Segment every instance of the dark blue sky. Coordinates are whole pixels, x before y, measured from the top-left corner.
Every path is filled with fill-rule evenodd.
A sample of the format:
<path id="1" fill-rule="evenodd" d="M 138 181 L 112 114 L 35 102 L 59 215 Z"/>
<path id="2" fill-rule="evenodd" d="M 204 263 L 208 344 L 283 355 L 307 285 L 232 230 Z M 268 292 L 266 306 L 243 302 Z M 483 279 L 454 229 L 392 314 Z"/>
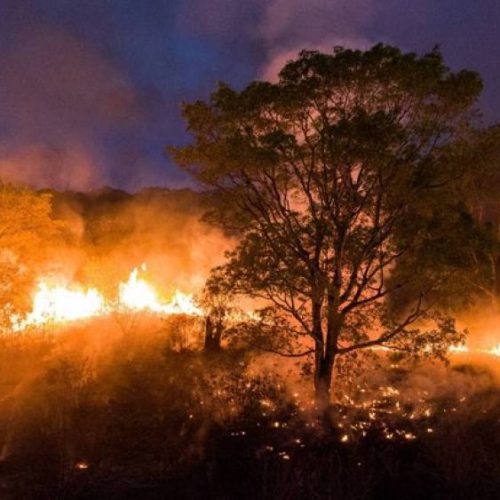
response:
<path id="1" fill-rule="evenodd" d="M 424 52 L 439 44 L 449 65 L 454 69 L 467 68 L 479 71 L 486 82 L 481 107 L 487 122 L 500 121 L 500 45 L 500 2 L 495 0 L 83 0 L 0 0 L 0 175 L 40 186 L 87 189 L 106 184 L 134 190 L 149 185 L 180 187 L 190 182 L 163 154 L 165 144 L 178 144 L 187 140 L 180 115 L 180 101 L 206 97 L 219 79 L 240 87 L 254 78 L 273 77 L 280 65 L 302 48 L 318 48 L 326 50 L 335 45 L 366 47 L 379 41 L 396 44 L 406 50 Z"/>

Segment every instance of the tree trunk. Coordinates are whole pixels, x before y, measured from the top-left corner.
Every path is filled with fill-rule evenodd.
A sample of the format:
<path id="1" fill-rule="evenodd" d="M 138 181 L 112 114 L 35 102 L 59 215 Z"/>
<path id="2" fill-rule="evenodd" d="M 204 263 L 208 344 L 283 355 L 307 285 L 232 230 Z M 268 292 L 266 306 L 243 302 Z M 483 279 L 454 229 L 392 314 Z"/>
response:
<path id="1" fill-rule="evenodd" d="M 313 337 L 315 341 L 315 353 L 314 376 L 315 398 L 316 402 L 320 407 L 324 407 L 328 404 L 331 379 L 328 375 L 328 370 L 325 364 L 326 359 L 325 354 L 324 338 L 323 331 L 321 314 L 322 306 L 322 300 L 316 297 L 321 297 L 320 292 L 313 298 L 312 307 L 312 317 Z"/>
<path id="2" fill-rule="evenodd" d="M 315 375 L 315 396 L 316 402 L 321 408 L 325 409 L 331 404 L 330 394 L 337 351 L 337 344 L 343 324 L 343 319 L 337 312 L 335 305 L 335 301 L 329 298 L 328 305 L 326 342 L 320 345 L 316 342 Z"/>
<path id="3" fill-rule="evenodd" d="M 326 409 L 330 404 L 330 393 L 332 382 L 334 365 L 336 356 L 327 354 L 325 355 L 321 352 L 320 354 L 316 353 L 315 380 L 314 379 L 315 389 L 315 400 L 320 409 Z"/>
<path id="4" fill-rule="evenodd" d="M 222 326 L 221 322 L 216 322 L 215 324 L 210 316 L 207 316 L 205 323 L 205 331 L 204 350 L 210 352 L 215 352 L 221 349 Z"/>

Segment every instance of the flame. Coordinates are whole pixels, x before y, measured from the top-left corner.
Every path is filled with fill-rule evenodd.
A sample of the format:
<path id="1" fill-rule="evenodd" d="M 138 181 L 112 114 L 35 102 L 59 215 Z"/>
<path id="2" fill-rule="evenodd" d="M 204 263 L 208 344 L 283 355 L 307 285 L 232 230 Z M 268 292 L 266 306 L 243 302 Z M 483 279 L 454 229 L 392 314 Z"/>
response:
<path id="1" fill-rule="evenodd" d="M 141 268 L 133 268 L 126 282 L 118 283 L 118 301 L 113 304 L 106 300 L 103 294 L 95 288 L 84 289 L 80 286 L 72 285 L 54 284 L 54 279 L 40 278 L 33 300 L 31 311 L 23 318 L 12 316 L 11 320 L 13 331 L 20 331 L 32 326 L 39 326 L 49 323 L 63 323 L 81 320 L 106 315 L 114 311 L 119 312 L 129 311 L 140 312 L 147 312 L 165 316 L 182 314 L 190 316 L 202 316 L 206 313 L 196 304 L 192 294 L 176 290 L 169 301 L 163 301 L 154 286 L 144 278 L 140 276 L 140 271 L 146 271 L 146 265 L 142 264 Z M 472 349 L 463 344 L 449 346 L 448 352 L 452 354 L 462 354 L 478 352 L 500 357 L 500 343 L 488 349 Z M 233 312 L 231 316 L 232 321 L 257 320 L 261 317 L 252 311 L 246 311 L 242 313 Z M 373 350 L 388 350 L 386 346 L 372 347 Z"/>
<path id="2" fill-rule="evenodd" d="M 203 311 L 195 304 L 192 295 L 176 290 L 172 299 L 168 302 L 162 302 L 153 286 L 143 279 L 139 277 L 139 269 L 135 267 L 132 271 L 127 282 L 119 284 L 119 305 L 127 309 L 134 310 L 145 310 L 163 315 L 182 314 L 197 316 L 203 315 Z M 145 264 L 141 267 L 145 271 Z"/>
<path id="3" fill-rule="evenodd" d="M 496 344 L 498 345 L 484 351 L 488 353 L 488 354 L 500 357 L 500 344 Z"/>
<path id="4" fill-rule="evenodd" d="M 135 268 L 131 272 L 127 281 L 119 284 L 118 289 L 118 302 L 114 308 L 96 288 L 90 288 L 85 290 L 80 287 L 72 285 L 51 284 L 51 279 L 40 279 L 33 300 L 32 308 L 25 318 L 13 317 L 12 322 L 14 331 L 19 331 L 32 326 L 38 326 L 49 323 L 63 323 L 91 318 L 108 314 L 115 309 L 119 312 L 128 311 L 146 311 L 161 315 L 167 315 L 184 314 L 192 316 L 200 316 L 204 314 L 202 309 L 197 306 L 192 295 L 176 290 L 171 300 L 167 302 L 162 301 L 154 287 L 144 279 L 139 276 L 139 269 Z M 144 263 L 141 268 L 145 270 Z"/>
<path id="5" fill-rule="evenodd" d="M 490 348 L 482 348 L 470 349 L 465 345 L 460 345 L 450 346 L 447 350 L 451 353 L 467 353 L 472 352 L 489 354 L 490 355 L 500 357 L 500 344 L 496 344 L 496 345 Z"/>
<path id="6" fill-rule="evenodd" d="M 32 310 L 23 320 L 14 320 L 14 330 L 18 331 L 33 325 L 39 325 L 52 322 L 65 322 L 79 320 L 101 315 L 106 313 L 106 308 L 104 298 L 96 289 L 92 288 L 85 291 L 78 289 L 65 287 L 60 285 L 54 286 L 49 285 L 45 280 L 41 280 L 38 285 L 38 289 L 34 296 Z"/>
<path id="7" fill-rule="evenodd" d="M 459 345 L 453 345 L 448 348 L 448 351 L 451 353 L 465 353 L 469 352 L 469 351 L 468 347 L 462 344 L 457 344 Z"/>

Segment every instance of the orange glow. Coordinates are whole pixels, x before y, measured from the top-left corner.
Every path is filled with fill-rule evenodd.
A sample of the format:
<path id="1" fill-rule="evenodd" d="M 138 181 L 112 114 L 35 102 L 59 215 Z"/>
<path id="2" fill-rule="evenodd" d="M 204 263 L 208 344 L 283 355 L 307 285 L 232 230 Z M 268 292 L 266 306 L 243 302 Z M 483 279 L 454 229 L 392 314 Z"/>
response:
<path id="1" fill-rule="evenodd" d="M 184 314 L 194 316 L 199 316 L 203 315 L 203 311 L 195 304 L 192 295 L 176 290 L 172 299 L 168 302 L 162 302 L 153 286 L 143 279 L 139 277 L 139 271 L 136 267 L 130 274 L 128 281 L 119 285 L 119 303 L 121 307 L 132 310 L 145 310 L 163 315 Z M 141 266 L 145 271 L 145 265 Z"/>
<path id="2" fill-rule="evenodd" d="M 53 285 L 49 279 L 40 279 L 37 290 L 34 296 L 31 312 L 21 319 L 17 317 L 12 320 L 14 331 L 20 331 L 32 326 L 39 326 L 49 323 L 62 323 L 80 320 L 106 315 L 115 309 L 119 312 L 130 311 L 143 311 L 163 315 L 185 314 L 192 316 L 200 316 L 204 314 L 201 308 L 196 305 L 192 295 L 176 290 L 170 301 L 162 301 L 154 287 L 144 279 L 139 276 L 139 269 L 134 268 L 127 281 L 118 285 L 118 303 L 114 308 L 96 288 L 84 289 L 80 286 L 59 284 Z M 141 268 L 145 270 L 145 264 Z"/>
<path id="3" fill-rule="evenodd" d="M 75 288 L 59 285 L 53 286 L 48 284 L 45 280 L 41 280 L 38 285 L 38 290 L 34 296 L 32 310 L 23 320 L 14 321 L 14 330 L 18 331 L 30 326 L 43 324 L 53 322 L 63 322 L 79 320 L 101 315 L 106 313 L 106 308 L 104 298 L 96 289 L 91 288 L 85 291 Z"/>

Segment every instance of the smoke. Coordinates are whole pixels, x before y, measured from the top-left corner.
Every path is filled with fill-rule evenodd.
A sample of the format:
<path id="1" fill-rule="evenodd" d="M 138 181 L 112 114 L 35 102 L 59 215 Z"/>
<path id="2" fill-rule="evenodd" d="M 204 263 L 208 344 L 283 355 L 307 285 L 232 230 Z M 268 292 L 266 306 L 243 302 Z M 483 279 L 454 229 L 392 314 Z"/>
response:
<path id="1" fill-rule="evenodd" d="M 63 189 L 87 189 L 97 186 L 105 179 L 104 172 L 96 168 L 96 161 L 82 145 L 77 141 L 73 143 L 67 143 L 61 147 L 51 147 L 43 143 L 28 143 L 17 147 L 3 145 L 0 149 L 0 175 L 3 181 L 39 187 L 53 186 Z"/>
<path id="2" fill-rule="evenodd" d="M 274 0 L 266 4 L 258 32 L 264 41 L 268 50 L 267 58 L 261 70 L 262 76 L 267 79 L 273 79 L 286 62 L 296 56 L 301 49 L 314 49 L 324 51 L 331 51 L 334 46 L 343 46 L 351 48 L 368 48 L 372 43 L 362 34 L 372 18 L 373 8 L 371 0 L 314 0 L 307 2 L 300 0 Z"/>
<path id="3" fill-rule="evenodd" d="M 366 48 L 374 43 L 365 34 L 375 15 L 375 3 L 371 0 L 312 0 L 307 2 L 303 0 L 265 0 L 234 2 L 223 0 L 211 0 L 200 3 L 193 0 L 183 2 L 178 12 L 178 25 L 187 32 L 195 32 L 214 38 L 219 44 L 240 44 L 242 38 L 248 41 L 246 51 L 258 60 L 256 76 L 267 79 L 275 79 L 282 66 L 289 60 L 297 56 L 298 52 L 303 49 L 315 49 L 330 52 L 334 46 L 344 46 L 352 48 Z"/>
<path id="4" fill-rule="evenodd" d="M 284 63 L 304 48 L 330 50 L 335 45 L 364 47 L 370 44 L 362 34 L 370 22 L 373 13 L 372 0 L 313 0 L 307 3 L 299 0 L 279 0 L 247 2 L 183 0 L 168 8 L 158 3 L 151 7 L 137 9 L 138 21 L 133 23 L 119 8 L 107 6 L 66 6 L 62 16 L 58 9 L 38 6 L 27 0 L 7 2 L 4 18 L 0 20 L 0 178 L 41 187 L 87 190 L 107 184 L 134 187 L 164 183 L 167 176 L 170 185 L 186 185 L 187 179 L 180 172 L 168 171 L 168 163 L 163 156 L 163 144 L 183 140 L 178 102 L 197 98 L 217 81 L 233 74 L 245 82 L 254 77 L 274 78 Z M 168 19 L 169 13 L 175 16 L 173 36 Z"/>
<path id="5" fill-rule="evenodd" d="M 224 252 L 234 244 L 222 231 L 201 221 L 202 214 L 205 210 L 203 196 L 188 190 L 169 190 L 159 188 L 140 191 L 133 195 L 123 191 L 107 189 L 84 194 L 68 192 L 54 194 L 55 215 L 65 222 L 71 234 L 69 245 L 57 252 L 57 261 L 61 263 L 61 274 L 95 287 L 111 297 L 117 290 L 118 283 L 126 280 L 133 268 L 146 264 L 147 278 L 161 293 L 168 297 L 177 289 L 185 293 L 196 293 L 201 291 L 211 268 L 224 262 Z"/>
<path id="6" fill-rule="evenodd" d="M 3 107 L 0 122 L 0 176 L 8 180 L 41 187 L 49 186 L 61 189 L 89 189 L 111 181 L 106 148 L 102 144 L 114 141 L 116 132 L 130 129 L 146 118 L 147 99 L 137 91 L 124 73 L 115 67 L 89 43 L 65 31 L 46 26 L 30 26 L 12 37 L 8 48 L 0 53 L 0 101 Z"/>
<path id="7" fill-rule="evenodd" d="M 471 350 L 480 352 L 500 347 L 500 312 L 497 306 L 488 301 L 478 302 L 472 305 L 467 309 L 456 314 L 457 323 L 460 328 L 467 330 L 467 345 Z"/>

